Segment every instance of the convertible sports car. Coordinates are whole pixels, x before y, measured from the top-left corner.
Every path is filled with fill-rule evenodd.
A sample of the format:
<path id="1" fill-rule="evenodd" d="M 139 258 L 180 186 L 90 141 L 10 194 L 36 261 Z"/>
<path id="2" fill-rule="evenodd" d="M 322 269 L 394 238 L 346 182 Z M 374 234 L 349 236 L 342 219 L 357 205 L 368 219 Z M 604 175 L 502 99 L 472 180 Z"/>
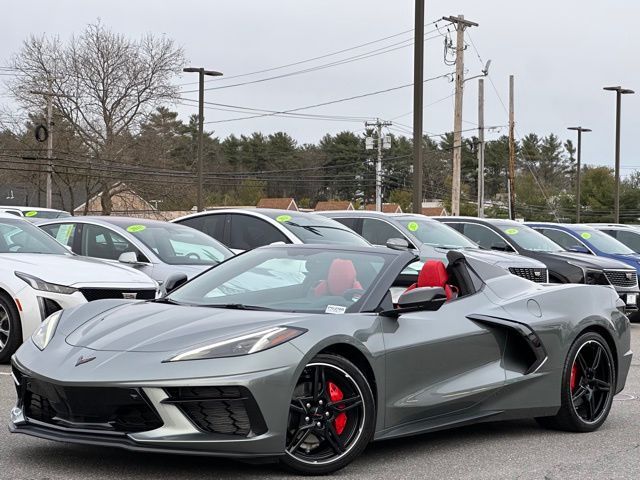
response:
<path id="1" fill-rule="evenodd" d="M 257 459 L 278 459 L 288 468 L 303 474 L 326 474 L 342 468 L 360 454 L 369 442 L 478 422 L 534 416 L 544 426 L 580 432 L 596 430 L 606 420 L 615 394 L 623 389 L 631 361 L 629 323 L 617 294 L 610 286 L 536 284 L 490 264 L 466 258 L 462 252 L 450 252 L 446 269 L 440 261 L 428 261 L 415 278 L 405 276 L 405 267 L 418 259 L 411 252 L 369 247 L 301 245 L 276 245 L 256 249 L 225 261 L 181 286 L 166 284 L 168 296 L 152 301 L 102 300 L 51 315 L 13 357 L 13 371 L 19 400 L 11 413 L 10 431 L 53 440 L 118 447 L 132 450 L 183 453 Z M 394 305 L 392 291 L 403 289 Z"/>

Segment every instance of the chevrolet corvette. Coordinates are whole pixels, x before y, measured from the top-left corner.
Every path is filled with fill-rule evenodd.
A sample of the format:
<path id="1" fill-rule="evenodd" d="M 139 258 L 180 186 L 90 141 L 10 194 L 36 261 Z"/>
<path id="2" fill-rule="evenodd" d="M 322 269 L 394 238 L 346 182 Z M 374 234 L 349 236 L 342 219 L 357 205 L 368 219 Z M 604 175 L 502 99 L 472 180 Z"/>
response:
<path id="1" fill-rule="evenodd" d="M 207 455 L 279 462 L 297 473 L 315 475 L 332 473 L 353 461 L 372 442 L 475 423 L 518 418 L 535 418 L 542 426 L 577 432 L 593 432 L 607 419 L 614 395 L 623 389 L 631 361 L 629 322 L 615 290 L 609 286 L 571 284 L 555 285 L 535 283 L 455 251 L 448 253 L 449 262 L 427 261 L 416 276 L 406 267 L 419 259 L 412 252 L 368 247 L 299 245 L 274 245 L 253 250 L 227 260 L 183 284 L 167 280 L 165 297 L 149 301 L 107 299 L 52 314 L 13 357 L 12 368 L 18 400 L 10 415 L 10 431 L 57 441 L 117 447 L 137 451 Z"/>

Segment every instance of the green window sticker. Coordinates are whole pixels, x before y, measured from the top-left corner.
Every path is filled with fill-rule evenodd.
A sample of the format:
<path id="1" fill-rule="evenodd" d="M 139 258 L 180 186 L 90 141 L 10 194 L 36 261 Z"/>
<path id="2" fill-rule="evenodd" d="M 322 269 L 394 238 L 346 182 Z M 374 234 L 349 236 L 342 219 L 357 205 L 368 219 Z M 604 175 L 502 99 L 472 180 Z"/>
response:
<path id="1" fill-rule="evenodd" d="M 510 228 L 505 230 L 505 233 L 509 235 L 514 235 L 518 234 L 519 230 L 516 228 Z"/>
<path id="2" fill-rule="evenodd" d="M 38 212 L 36 211 L 29 211 L 24 214 L 27 217 L 33 217 L 38 215 Z"/>
<path id="3" fill-rule="evenodd" d="M 276 221 L 280 222 L 281 223 L 290 221 L 293 218 L 289 215 L 283 214 L 285 215 L 278 215 L 280 216 L 276 217 Z"/>
<path id="4" fill-rule="evenodd" d="M 586 232 L 582 232 L 581 235 L 582 238 L 586 239 L 590 239 L 592 235 L 590 234 L 592 233 Z"/>
<path id="5" fill-rule="evenodd" d="M 137 224 L 139 225 L 132 225 L 127 227 L 126 230 L 131 233 L 135 233 L 140 232 L 146 229 L 146 226 Z"/>
<path id="6" fill-rule="evenodd" d="M 414 232 L 418 230 L 419 226 L 417 222 L 412 221 L 407 224 L 407 229 L 412 232 Z"/>

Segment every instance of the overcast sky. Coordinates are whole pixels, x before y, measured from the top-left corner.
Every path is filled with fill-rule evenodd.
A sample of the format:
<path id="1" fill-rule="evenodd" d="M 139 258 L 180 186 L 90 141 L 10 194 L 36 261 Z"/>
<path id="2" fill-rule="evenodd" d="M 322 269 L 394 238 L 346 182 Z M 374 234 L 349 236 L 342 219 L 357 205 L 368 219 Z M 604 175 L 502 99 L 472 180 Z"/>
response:
<path id="1" fill-rule="evenodd" d="M 640 164 L 635 152 L 640 110 L 640 67 L 638 60 L 640 2 L 632 0 L 538 0 L 534 2 L 507 0 L 426 0 L 426 24 L 445 16 L 462 14 L 480 24 L 469 32 L 482 60 L 492 59 L 490 76 L 496 90 L 486 81 L 486 125 L 504 126 L 488 136 L 489 140 L 507 132 L 507 114 L 498 96 L 508 103 L 508 75 L 516 75 L 516 127 L 520 136 L 532 131 L 542 135 L 553 132 L 565 138 L 574 136 L 565 127 L 579 125 L 595 130 L 583 138 L 583 162 L 591 164 L 614 165 L 615 94 L 602 91 L 604 85 L 619 85 L 638 90 L 638 95 L 623 97 L 622 163 L 624 175 Z M 3 20 L 0 32 L 0 63 L 4 65 L 29 34 L 53 34 L 65 39 L 99 17 L 110 29 L 136 38 L 147 32 L 172 37 L 185 51 L 189 64 L 222 71 L 228 77 L 306 60 L 407 31 L 413 27 L 413 0 L 216 0 L 210 1 L 70 0 L 19 2 L 15 0 L 3 3 Z M 207 91 L 206 101 L 276 111 L 287 110 L 382 90 L 412 82 L 412 46 L 408 46 L 380 55 L 306 73 L 259 83 Z M 218 135 L 286 131 L 301 143 L 316 142 L 326 133 L 344 130 L 363 131 L 361 120 L 347 121 L 267 117 L 206 125 Z M 411 126 L 412 88 L 405 88 L 386 93 L 301 111 L 300 113 L 393 119 L 397 134 Z M 453 128 L 453 84 L 443 78 L 425 83 L 425 131 L 436 135 Z M 408 44 L 411 32 L 347 52 L 267 73 L 207 83 L 207 87 L 228 85 L 318 66 L 387 47 L 394 48 Z M 425 79 L 454 71 L 443 62 L 443 37 L 436 31 L 427 35 L 425 58 Z M 477 121 L 477 79 L 466 83 L 464 107 L 464 129 L 474 129 Z M 465 52 L 467 76 L 479 74 L 482 66 L 471 45 Z M 205 121 L 218 121 L 246 115 L 207 109 Z M 196 107 L 176 106 L 185 119 Z M 176 83 L 194 82 L 195 74 L 176 78 Z M 0 104 L 11 106 L 6 96 L 0 96 Z M 197 99 L 197 93 L 183 93 L 184 97 Z M 446 32 L 445 22 L 439 22 L 441 32 Z M 195 85 L 184 85 L 184 91 L 192 90 Z M 431 32 L 435 25 L 428 25 L 424 31 Z M 2 85 L 0 95 L 7 93 Z"/>

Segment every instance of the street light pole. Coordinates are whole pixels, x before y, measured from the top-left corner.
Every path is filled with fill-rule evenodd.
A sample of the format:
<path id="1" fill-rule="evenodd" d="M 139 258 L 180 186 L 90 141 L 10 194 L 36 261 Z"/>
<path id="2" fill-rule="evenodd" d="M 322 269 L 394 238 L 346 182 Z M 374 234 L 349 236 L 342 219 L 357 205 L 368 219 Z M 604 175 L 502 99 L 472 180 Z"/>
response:
<path id="1" fill-rule="evenodd" d="M 583 132 L 591 132 L 591 129 L 580 127 L 568 127 L 568 130 L 578 131 L 577 156 L 576 186 L 576 223 L 580 223 L 581 205 L 581 138 Z"/>
<path id="2" fill-rule="evenodd" d="M 198 173 L 197 192 L 197 212 L 203 211 L 203 136 L 204 114 L 204 76 L 223 76 L 221 72 L 206 70 L 201 67 L 198 68 L 192 67 L 183 68 L 183 72 L 188 73 L 193 73 L 197 72 L 199 75 L 199 90 L 198 131 L 197 171 Z"/>
<path id="3" fill-rule="evenodd" d="M 621 114 L 621 96 L 624 94 L 634 94 L 634 90 L 626 89 L 620 86 L 613 87 L 605 87 L 602 89 L 609 91 L 616 91 L 616 128 L 615 151 L 615 176 L 614 199 L 614 222 L 619 224 L 619 198 L 620 176 L 620 136 Z"/>

